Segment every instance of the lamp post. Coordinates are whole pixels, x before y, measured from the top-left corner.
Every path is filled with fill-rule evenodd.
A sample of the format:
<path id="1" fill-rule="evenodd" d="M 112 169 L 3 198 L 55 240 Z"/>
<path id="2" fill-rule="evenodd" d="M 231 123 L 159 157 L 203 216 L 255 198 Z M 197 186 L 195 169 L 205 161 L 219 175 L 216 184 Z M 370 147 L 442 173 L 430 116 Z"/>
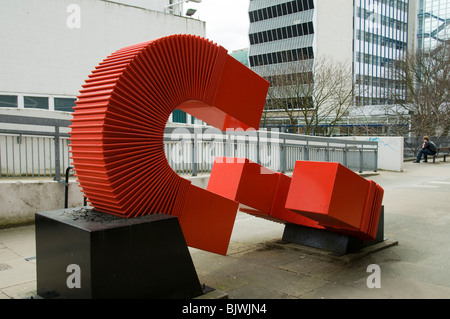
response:
<path id="1" fill-rule="evenodd" d="M 168 9 L 175 6 L 180 5 L 184 3 L 192 2 L 197 3 L 201 3 L 201 0 L 185 0 L 181 1 L 167 5 L 165 8 L 165 13 L 167 13 Z M 194 9 L 188 9 L 188 12 L 187 10 L 186 15 L 191 16 L 197 11 Z"/>

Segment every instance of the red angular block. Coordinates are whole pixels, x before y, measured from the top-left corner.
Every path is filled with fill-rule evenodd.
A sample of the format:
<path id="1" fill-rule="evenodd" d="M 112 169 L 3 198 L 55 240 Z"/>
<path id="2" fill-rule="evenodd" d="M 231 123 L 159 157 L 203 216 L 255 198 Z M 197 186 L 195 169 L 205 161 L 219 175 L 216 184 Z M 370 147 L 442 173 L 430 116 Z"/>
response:
<path id="1" fill-rule="evenodd" d="M 295 166 L 289 191 L 286 201 L 286 208 L 316 221 L 326 228 L 349 234 L 364 240 L 374 240 L 376 235 L 383 194 L 383 189 L 373 181 L 369 181 L 338 163 L 320 162 L 298 161 Z"/>
<path id="2" fill-rule="evenodd" d="M 290 186 L 291 178 L 281 173 L 277 173 L 245 158 L 216 157 L 211 173 L 207 189 L 220 195 L 239 202 L 239 210 L 249 214 L 264 218 L 273 221 L 283 223 L 291 223 L 318 228 L 323 228 L 317 222 L 287 209 L 285 206 L 287 196 Z"/>

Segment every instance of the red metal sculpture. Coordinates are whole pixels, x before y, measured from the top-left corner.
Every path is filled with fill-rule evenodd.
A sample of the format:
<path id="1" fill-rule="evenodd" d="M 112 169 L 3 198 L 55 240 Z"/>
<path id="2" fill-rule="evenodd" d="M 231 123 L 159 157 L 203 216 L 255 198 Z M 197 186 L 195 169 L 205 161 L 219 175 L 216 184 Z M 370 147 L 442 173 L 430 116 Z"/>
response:
<path id="1" fill-rule="evenodd" d="M 128 217 L 159 213 L 178 216 L 187 245 L 218 253 L 226 254 L 238 203 L 221 196 L 195 186 L 174 172 L 167 162 L 163 147 L 164 128 L 171 113 L 176 109 L 180 109 L 222 130 L 229 128 L 258 128 L 269 83 L 229 55 L 225 49 L 201 37 L 186 35 L 175 35 L 126 47 L 115 52 L 100 63 L 86 81 L 77 100 L 71 127 L 71 149 L 73 163 L 80 186 L 91 205 L 98 211 Z"/>
<path id="2" fill-rule="evenodd" d="M 244 212 L 275 221 L 343 232 L 365 240 L 375 239 L 383 194 L 383 189 L 373 182 L 368 181 L 337 163 L 297 162 L 292 178 L 269 170 L 246 159 L 216 158 L 207 190 L 196 187 L 173 171 L 167 161 L 163 147 L 164 128 L 170 115 L 175 109 L 180 109 L 222 130 L 229 128 L 258 128 L 264 105 L 269 83 L 229 55 L 225 49 L 197 36 L 174 35 L 120 49 L 101 62 L 87 79 L 76 104 L 71 127 L 71 148 L 73 164 L 81 187 L 91 205 L 98 211 L 128 217 L 159 213 L 177 216 L 187 243 L 190 246 L 217 253 L 226 254 L 238 206 Z"/>

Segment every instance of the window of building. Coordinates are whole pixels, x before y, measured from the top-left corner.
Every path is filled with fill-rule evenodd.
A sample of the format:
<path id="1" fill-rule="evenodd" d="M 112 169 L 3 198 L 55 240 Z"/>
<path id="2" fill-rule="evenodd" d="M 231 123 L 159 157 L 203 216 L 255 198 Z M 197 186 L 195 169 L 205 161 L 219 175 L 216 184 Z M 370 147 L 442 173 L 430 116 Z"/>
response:
<path id="1" fill-rule="evenodd" d="M 292 28 L 293 27 L 289 26 L 287 28 L 286 26 L 287 32 L 287 37 L 290 38 L 293 36 L 292 33 Z"/>
<path id="2" fill-rule="evenodd" d="M 172 122 L 182 123 L 186 123 L 186 113 L 180 110 L 177 110 L 177 109 L 172 112 Z"/>
<path id="3" fill-rule="evenodd" d="M 18 105 L 17 96 L 11 95 L 0 95 L 0 107 L 5 107 L 14 108 L 18 107 Z"/>
<path id="4" fill-rule="evenodd" d="M 73 107 L 75 107 L 75 103 L 76 99 L 74 98 L 54 98 L 54 110 L 57 111 L 73 112 L 74 111 Z"/>
<path id="5" fill-rule="evenodd" d="M 49 102 L 48 97 L 24 96 L 24 107 L 27 108 L 31 108 L 44 109 L 48 110 L 49 108 Z"/>

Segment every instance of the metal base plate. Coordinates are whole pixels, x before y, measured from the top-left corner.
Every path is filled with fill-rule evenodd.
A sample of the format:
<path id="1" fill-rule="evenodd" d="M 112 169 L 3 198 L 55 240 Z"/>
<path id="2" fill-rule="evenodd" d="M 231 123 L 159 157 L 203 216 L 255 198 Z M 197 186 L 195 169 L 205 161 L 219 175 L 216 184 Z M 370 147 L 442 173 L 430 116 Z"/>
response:
<path id="1" fill-rule="evenodd" d="M 381 209 L 376 238 L 372 241 L 365 241 L 349 235 L 322 229 L 313 228 L 300 225 L 290 224 L 286 224 L 282 239 L 283 241 L 331 251 L 337 255 L 342 255 L 356 252 L 365 247 L 379 243 L 384 241 L 384 205 Z"/>

